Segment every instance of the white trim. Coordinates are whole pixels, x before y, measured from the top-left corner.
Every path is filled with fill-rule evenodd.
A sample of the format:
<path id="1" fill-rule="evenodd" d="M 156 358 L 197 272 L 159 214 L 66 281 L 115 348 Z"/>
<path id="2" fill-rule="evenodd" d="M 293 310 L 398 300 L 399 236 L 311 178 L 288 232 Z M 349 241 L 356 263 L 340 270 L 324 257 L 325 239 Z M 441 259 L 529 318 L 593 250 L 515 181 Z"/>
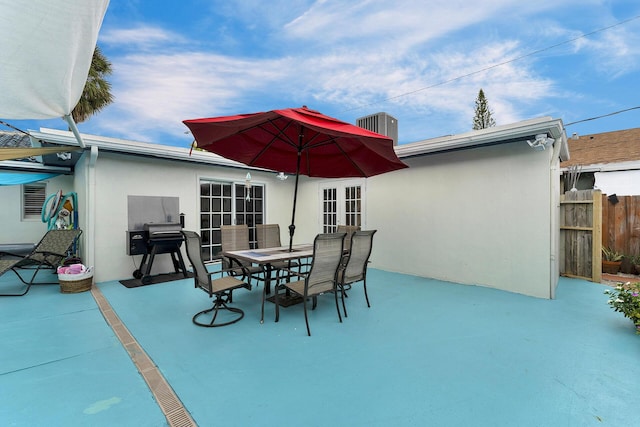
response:
<path id="1" fill-rule="evenodd" d="M 187 148 L 156 144 L 92 135 L 83 134 L 81 137 L 86 146 L 96 146 L 105 151 L 131 154 L 144 156 L 209 164 L 223 166 L 228 166 L 245 169 L 256 169 L 209 152 L 204 151 L 194 150 L 190 153 L 191 149 Z M 79 145 L 72 132 L 45 128 L 41 128 L 39 132 L 31 130 L 28 132 L 35 138 L 58 144 L 75 146 Z"/>
<path id="2" fill-rule="evenodd" d="M 456 135 L 449 135 L 420 141 L 395 147 L 396 154 L 401 158 L 417 156 L 447 151 L 472 148 L 504 141 L 526 143 L 526 139 L 541 133 L 546 133 L 557 141 L 553 144 L 563 144 L 566 139 L 561 120 L 548 117 L 543 117 L 524 121 L 509 125 L 499 126 L 478 130 Z M 560 150 L 560 156 L 566 153 L 568 158 L 568 150 Z"/>
<path id="3" fill-rule="evenodd" d="M 635 170 L 640 169 L 640 161 L 629 161 L 625 162 L 600 163 L 588 165 L 582 165 L 580 170 L 582 173 L 589 172 L 609 172 L 616 171 Z M 561 172 L 569 172 L 569 167 L 560 168 Z"/>
<path id="4" fill-rule="evenodd" d="M 43 172 L 66 174 L 71 174 L 71 169 L 66 167 L 55 166 L 51 166 L 45 165 L 41 163 L 24 161 L 4 160 L 0 162 L 0 169 L 24 171 Z"/>

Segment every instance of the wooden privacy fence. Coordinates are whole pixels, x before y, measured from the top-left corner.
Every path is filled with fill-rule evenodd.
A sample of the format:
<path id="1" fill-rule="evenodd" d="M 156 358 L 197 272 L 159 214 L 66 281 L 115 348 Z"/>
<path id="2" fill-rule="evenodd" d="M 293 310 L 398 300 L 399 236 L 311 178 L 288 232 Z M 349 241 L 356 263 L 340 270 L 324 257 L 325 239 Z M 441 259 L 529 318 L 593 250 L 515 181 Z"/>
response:
<path id="1" fill-rule="evenodd" d="M 602 195 L 602 218 L 603 228 L 602 245 L 628 256 L 635 256 L 640 255 L 640 196 L 613 196 Z"/>
<path id="2" fill-rule="evenodd" d="M 560 273 L 566 276 L 583 278 L 597 282 L 601 281 L 602 248 L 606 247 L 630 257 L 640 255 L 640 196 L 609 196 L 597 190 L 567 191 L 560 199 Z"/>
<path id="3" fill-rule="evenodd" d="M 603 198 L 599 190 L 581 190 L 579 191 L 569 191 L 560 197 L 560 273 L 565 276 L 582 278 L 596 282 L 601 282 L 602 221 L 602 202 Z"/>

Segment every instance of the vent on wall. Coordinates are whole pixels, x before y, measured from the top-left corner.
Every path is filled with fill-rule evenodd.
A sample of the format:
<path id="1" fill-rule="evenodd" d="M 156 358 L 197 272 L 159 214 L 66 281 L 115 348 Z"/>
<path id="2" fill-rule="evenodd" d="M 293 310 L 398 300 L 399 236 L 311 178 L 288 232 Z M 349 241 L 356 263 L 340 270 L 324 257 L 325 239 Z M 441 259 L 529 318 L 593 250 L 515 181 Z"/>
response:
<path id="1" fill-rule="evenodd" d="M 384 112 L 374 114 L 356 119 L 356 125 L 366 129 L 389 137 L 393 139 L 394 145 L 398 145 L 398 120 Z"/>

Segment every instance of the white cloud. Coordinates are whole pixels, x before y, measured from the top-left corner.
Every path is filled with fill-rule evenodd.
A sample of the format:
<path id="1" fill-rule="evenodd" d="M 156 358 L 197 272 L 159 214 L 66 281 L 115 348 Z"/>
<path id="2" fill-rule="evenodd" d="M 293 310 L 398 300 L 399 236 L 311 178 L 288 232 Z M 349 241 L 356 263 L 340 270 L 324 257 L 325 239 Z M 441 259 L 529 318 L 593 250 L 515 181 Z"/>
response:
<path id="1" fill-rule="evenodd" d="M 110 56 L 115 70 L 113 84 L 116 103 L 99 116 L 98 126 L 135 139 L 152 140 L 158 135 L 184 135 L 183 119 L 245 112 L 315 103 L 332 108 L 338 117 L 348 120 L 385 109 L 404 123 L 430 123 L 422 132 L 433 132 L 432 136 L 469 130 L 476 96 L 480 87 L 486 91 L 496 122 L 506 124 L 552 110 L 550 101 L 569 94 L 555 78 L 554 69 L 543 67 L 546 59 L 577 54 L 599 57 L 597 66 L 613 75 L 637 69 L 640 43 L 636 34 L 623 28 L 531 56 L 526 54 L 580 34 L 554 21 L 552 14 L 539 14 L 561 6 L 550 0 L 523 3 L 515 0 L 486 0 L 480 8 L 476 2 L 457 0 L 425 2 L 414 0 L 387 1 L 373 0 L 347 4 L 331 0 L 297 3 L 285 10 L 289 2 L 249 2 L 245 14 L 239 14 L 244 23 L 257 20 L 263 12 L 267 29 L 251 25 L 260 37 L 251 37 L 250 46 L 240 46 L 241 38 L 233 39 L 238 51 L 225 56 L 218 51 L 203 51 L 199 42 L 188 40 L 186 36 L 159 27 L 141 26 L 132 29 L 105 31 L 100 40 L 108 45 L 128 46 L 128 55 Z M 417 131 L 411 129 L 405 134 L 407 139 L 416 139 Z M 584 3 L 577 0 L 568 0 L 561 7 Z M 234 22 L 224 22 L 224 31 L 231 31 Z M 232 17 L 233 6 L 241 3 L 228 4 L 228 17 Z"/>
<path id="2" fill-rule="evenodd" d="M 178 34 L 159 27 L 141 25 L 135 28 L 117 29 L 109 30 L 100 35 L 100 43 L 104 43 L 108 45 L 116 45 L 121 48 L 133 49 L 132 48 L 150 47 L 169 44 L 177 44 L 186 42 L 185 38 Z"/>

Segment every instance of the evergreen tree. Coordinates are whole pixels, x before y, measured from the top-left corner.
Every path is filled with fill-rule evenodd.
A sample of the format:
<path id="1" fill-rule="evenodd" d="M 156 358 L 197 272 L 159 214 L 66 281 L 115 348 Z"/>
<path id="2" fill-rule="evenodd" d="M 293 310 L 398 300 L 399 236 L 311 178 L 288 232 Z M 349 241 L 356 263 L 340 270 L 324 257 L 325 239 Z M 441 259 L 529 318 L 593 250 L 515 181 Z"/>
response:
<path id="1" fill-rule="evenodd" d="M 477 130 L 492 127 L 496 125 L 495 121 L 492 117 L 492 113 L 488 105 L 488 102 L 485 96 L 483 89 L 480 89 L 477 97 L 475 103 L 475 115 L 473 119 L 473 130 Z"/>
<path id="2" fill-rule="evenodd" d="M 111 93 L 111 85 L 105 78 L 112 73 L 112 65 L 102 53 L 100 49 L 96 46 L 93 56 L 87 80 L 80 99 L 72 112 L 72 117 L 76 123 L 83 122 L 106 106 L 113 102 L 113 97 Z"/>

